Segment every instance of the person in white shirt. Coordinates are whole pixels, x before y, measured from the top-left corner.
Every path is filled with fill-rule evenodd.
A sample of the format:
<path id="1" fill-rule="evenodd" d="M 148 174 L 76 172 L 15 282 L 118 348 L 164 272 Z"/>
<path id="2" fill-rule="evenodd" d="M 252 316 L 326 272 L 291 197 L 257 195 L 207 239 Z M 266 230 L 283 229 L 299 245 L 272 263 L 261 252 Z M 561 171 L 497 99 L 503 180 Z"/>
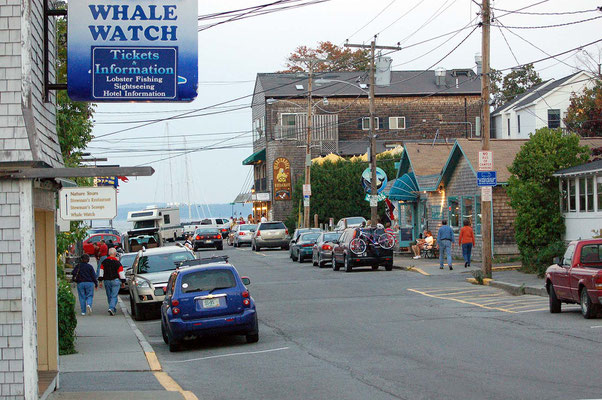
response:
<path id="1" fill-rule="evenodd" d="M 414 255 L 413 259 L 417 259 L 421 258 L 420 253 L 421 249 L 427 249 L 431 248 L 434 242 L 434 239 L 431 232 L 429 231 L 425 231 L 424 234 L 424 239 L 420 239 L 418 240 L 416 245 L 412 245 L 412 250 L 414 254 Z"/>
<path id="2" fill-rule="evenodd" d="M 268 222 L 267 218 L 266 218 L 265 214 L 263 215 L 262 216 L 260 221 L 262 222 L 260 223 Z"/>

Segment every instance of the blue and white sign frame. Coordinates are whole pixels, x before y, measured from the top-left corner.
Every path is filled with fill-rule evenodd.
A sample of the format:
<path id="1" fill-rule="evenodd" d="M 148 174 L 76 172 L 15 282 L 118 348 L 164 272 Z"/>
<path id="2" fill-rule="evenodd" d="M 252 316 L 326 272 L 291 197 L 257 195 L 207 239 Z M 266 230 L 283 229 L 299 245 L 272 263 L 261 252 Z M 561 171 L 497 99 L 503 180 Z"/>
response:
<path id="1" fill-rule="evenodd" d="M 495 171 L 478 171 L 477 174 L 477 186 L 479 187 L 492 186 L 496 186 L 497 184 L 497 172 Z"/>
<path id="2" fill-rule="evenodd" d="M 197 0 L 77 0 L 68 3 L 68 93 L 71 99 L 78 101 L 105 102 L 160 101 L 178 102 L 192 101 L 197 96 L 198 82 L 198 40 L 197 23 L 198 7 Z"/>

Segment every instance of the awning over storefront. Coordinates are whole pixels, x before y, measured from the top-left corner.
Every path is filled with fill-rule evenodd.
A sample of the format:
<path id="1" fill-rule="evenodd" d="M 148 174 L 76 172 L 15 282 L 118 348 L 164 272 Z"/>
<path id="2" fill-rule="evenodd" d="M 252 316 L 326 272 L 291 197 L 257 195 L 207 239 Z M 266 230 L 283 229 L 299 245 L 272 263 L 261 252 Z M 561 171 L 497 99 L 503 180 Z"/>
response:
<path id="1" fill-rule="evenodd" d="M 265 162 L 266 158 L 266 150 L 265 148 L 263 149 L 258 151 L 254 153 L 245 159 L 242 163 L 244 165 L 254 165 L 262 161 Z"/>
<path id="2" fill-rule="evenodd" d="M 251 202 L 252 194 L 250 193 L 241 193 L 235 198 L 234 203 L 247 203 Z"/>
<path id="3" fill-rule="evenodd" d="M 393 183 L 389 190 L 387 195 L 390 200 L 401 201 L 415 201 L 418 197 L 418 191 L 419 191 L 416 179 L 413 172 L 409 172 L 411 173 L 407 173 L 393 181 Z"/>

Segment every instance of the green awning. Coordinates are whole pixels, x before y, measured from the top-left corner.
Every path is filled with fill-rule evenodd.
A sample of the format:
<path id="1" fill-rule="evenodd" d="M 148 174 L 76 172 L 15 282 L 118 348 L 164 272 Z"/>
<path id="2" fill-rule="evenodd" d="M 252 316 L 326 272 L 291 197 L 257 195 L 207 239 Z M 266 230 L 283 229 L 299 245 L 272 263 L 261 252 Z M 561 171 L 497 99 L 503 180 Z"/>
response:
<path id="1" fill-rule="evenodd" d="M 261 161 L 265 162 L 266 158 L 266 150 L 265 148 L 263 149 L 258 151 L 254 153 L 245 159 L 242 163 L 244 165 L 252 165 L 256 164 Z"/>
<path id="2" fill-rule="evenodd" d="M 403 201 L 415 201 L 418 197 L 418 187 L 414 173 L 410 172 L 395 180 L 393 184 L 388 193 L 388 197 L 392 200 Z"/>

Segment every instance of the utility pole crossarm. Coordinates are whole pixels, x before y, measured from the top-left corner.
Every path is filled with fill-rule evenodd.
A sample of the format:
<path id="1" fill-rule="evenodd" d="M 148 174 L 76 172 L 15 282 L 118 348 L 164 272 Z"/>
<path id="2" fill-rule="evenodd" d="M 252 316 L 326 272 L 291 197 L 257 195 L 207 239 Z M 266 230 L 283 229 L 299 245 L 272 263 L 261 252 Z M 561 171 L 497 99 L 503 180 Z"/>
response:
<path id="1" fill-rule="evenodd" d="M 374 48 L 377 50 L 393 50 L 397 51 L 402 49 L 402 47 L 398 45 L 399 46 L 383 46 L 375 45 Z M 372 47 L 371 45 L 345 43 L 344 45 L 345 47 L 356 48 L 367 49 L 371 49 Z"/>

